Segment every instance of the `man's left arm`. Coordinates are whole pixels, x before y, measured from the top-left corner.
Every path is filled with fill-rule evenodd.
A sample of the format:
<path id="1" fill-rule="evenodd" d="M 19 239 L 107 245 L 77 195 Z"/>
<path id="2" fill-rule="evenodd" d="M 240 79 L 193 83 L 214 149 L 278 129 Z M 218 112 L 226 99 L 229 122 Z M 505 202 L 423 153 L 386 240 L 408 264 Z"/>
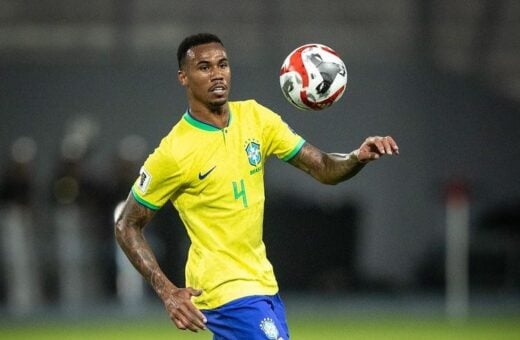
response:
<path id="1" fill-rule="evenodd" d="M 366 139 L 359 148 L 347 154 L 327 153 L 306 142 L 296 156 L 289 160 L 289 163 L 308 173 L 317 180 L 325 184 L 337 184 L 350 178 L 356 175 L 368 162 L 376 160 L 385 155 L 392 155 L 399 154 L 399 149 L 393 138 L 389 136 L 384 137 L 374 136 Z"/>

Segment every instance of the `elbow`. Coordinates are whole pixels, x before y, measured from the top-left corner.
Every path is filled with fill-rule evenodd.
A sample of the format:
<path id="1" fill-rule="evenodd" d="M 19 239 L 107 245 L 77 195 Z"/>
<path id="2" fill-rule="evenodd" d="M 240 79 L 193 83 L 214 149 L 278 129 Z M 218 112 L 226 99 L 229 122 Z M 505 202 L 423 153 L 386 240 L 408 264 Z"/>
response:
<path id="1" fill-rule="evenodd" d="M 327 185 L 329 185 L 333 186 L 338 184 L 342 181 L 328 178 L 323 178 L 325 179 L 318 179 L 320 183 Z"/>
<path id="2" fill-rule="evenodd" d="M 312 174 L 311 172 L 311 174 L 316 180 L 322 184 L 328 185 L 332 185 L 331 186 L 339 184 L 341 181 L 340 179 L 329 177 L 331 176 L 322 176 L 318 174 Z"/>
<path id="3" fill-rule="evenodd" d="M 114 215 L 114 233 L 116 241 L 120 244 L 124 234 L 126 229 L 123 221 L 123 214 L 122 214 L 124 206 L 124 202 L 121 202 L 116 206 Z"/>
<path id="4" fill-rule="evenodd" d="M 122 241 L 124 238 L 125 232 L 125 228 L 121 220 L 117 221 L 116 222 L 114 228 L 114 233 L 117 243 L 121 245 Z"/>

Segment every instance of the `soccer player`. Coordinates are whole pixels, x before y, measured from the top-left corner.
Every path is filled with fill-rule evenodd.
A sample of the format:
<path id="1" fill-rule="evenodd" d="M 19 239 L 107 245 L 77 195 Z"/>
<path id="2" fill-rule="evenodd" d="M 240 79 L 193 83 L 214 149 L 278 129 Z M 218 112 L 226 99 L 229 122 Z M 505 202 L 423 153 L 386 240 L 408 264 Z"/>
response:
<path id="1" fill-rule="evenodd" d="M 209 328 L 216 339 L 288 339 L 289 335 L 283 302 L 278 294 L 278 286 L 262 240 L 264 197 L 264 162 L 272 154 L 306 172 L 324 184 L 336 184 L 354 176 L 369 162 L 386 155 L 398 154 L 398 146 L 391 137 L 368 137 L 357 150 L 346 154 L 326 153 L 313 146 L 291 130 L 279 115 L 253 100 L 239 101 L 228 101 L 231 85 L 230 62 L 222 42 L 217 36 L 204 33 L 186 37 L 178 47 L 178 81 L 186 89 L 188 109 L 145 162 L 116 223 L 115 234 L 119 244 L 133 264 L 160 297 L 170 318 L 179 329 L 188 329 L 195 332 Z M 186 267 L 186 288 L 176 286 L 162 271 L 150 246 L 143 236 L 143 229 L 167 200 L 171 202 L 179 213 L 191 241 Z"/>

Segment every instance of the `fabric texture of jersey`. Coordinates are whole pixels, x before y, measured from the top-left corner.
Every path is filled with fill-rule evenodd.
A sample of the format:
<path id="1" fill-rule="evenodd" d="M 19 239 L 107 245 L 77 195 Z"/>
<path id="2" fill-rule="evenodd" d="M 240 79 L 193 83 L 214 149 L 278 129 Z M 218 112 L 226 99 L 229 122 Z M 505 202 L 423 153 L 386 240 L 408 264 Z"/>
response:
<path id="1" fill-rule="evenodd" d="M 186 268 L 186 286 L 204 290 L 202 295 L 193 299 L 195 305 L 201 309 L 212 309 L 238 298 L 253 295 L 275 295 L 278 289 L 272 266 L 266 256 L 265 246 L 262 239 L 264 206 L 264 164 L 269 155 L 274 155 L 283 160 L 288 160 L 295 156 L 304 143 L 303 139 L 292 131 L 280 116 L 252 100 L 236 102 L 229 102 L 230 116 L 227 127 L 220 129 L 197 120 L 187 112 L 183 116 L 144 163 L 139 176 L 132 188 L 133 197 L 144 206 L 156 210 L 170 200 L 177 210 L 186 228 L 191 241 Z"/>

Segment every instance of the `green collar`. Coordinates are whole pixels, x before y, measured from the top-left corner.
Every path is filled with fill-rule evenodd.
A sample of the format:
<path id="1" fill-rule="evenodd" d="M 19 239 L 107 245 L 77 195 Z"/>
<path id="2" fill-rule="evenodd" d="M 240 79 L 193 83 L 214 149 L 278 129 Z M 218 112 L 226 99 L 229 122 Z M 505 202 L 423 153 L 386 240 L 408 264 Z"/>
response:
<path id="1" fill-rule="evenodd" d="M 191 125 L 197 128 L 207 131 L 221 131 L 222 129 L 210 124 L 201 121 L 197 119 L 190 114 L 189 110 L 187 110 L 183 116 L 184 120 L 185 120 Z M 229 115 L 228 123 L 226 127 L 229 127 L 230 124 L 232 119 L 232 114 L 230 110 Z"/>

